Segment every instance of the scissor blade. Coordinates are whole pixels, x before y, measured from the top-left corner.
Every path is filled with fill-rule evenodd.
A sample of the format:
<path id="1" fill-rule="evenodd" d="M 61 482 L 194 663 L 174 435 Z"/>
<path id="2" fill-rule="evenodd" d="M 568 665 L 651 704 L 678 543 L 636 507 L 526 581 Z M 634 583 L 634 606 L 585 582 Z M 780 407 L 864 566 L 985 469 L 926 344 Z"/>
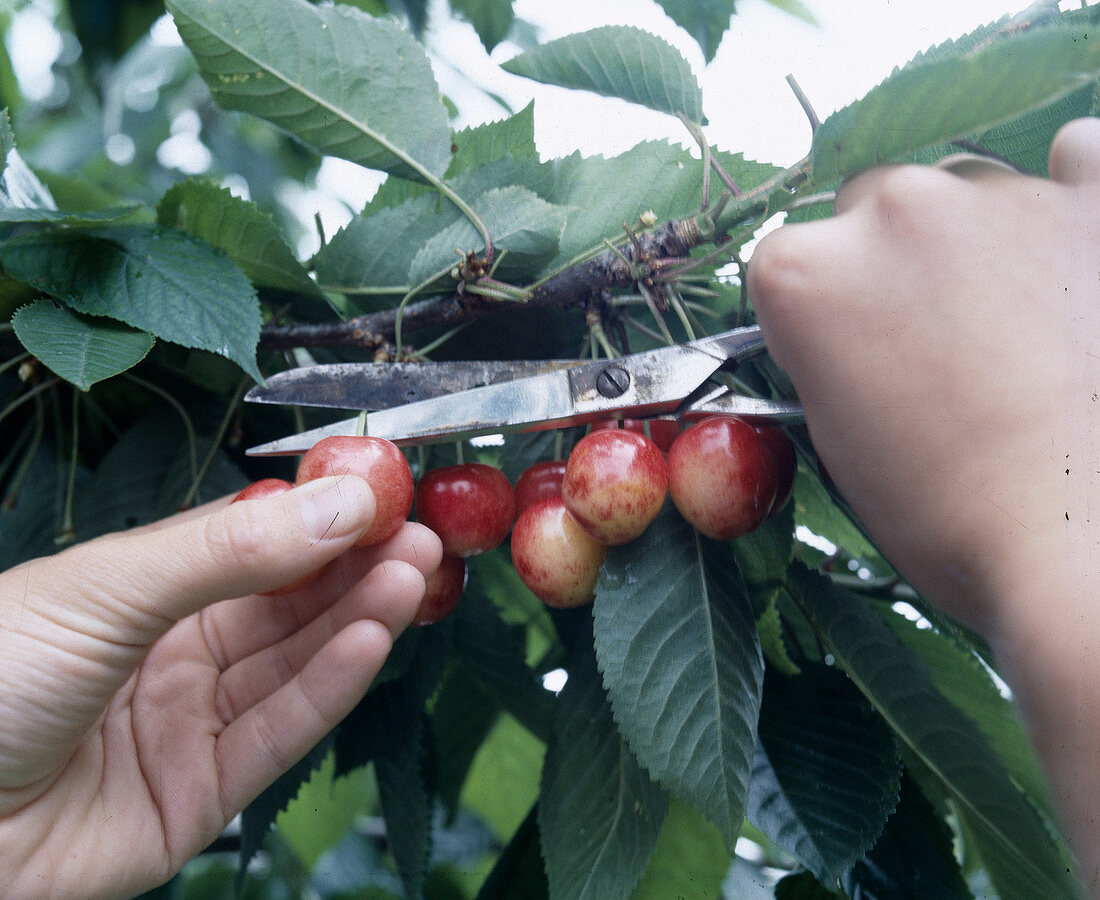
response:
<path id="1" fill-rule="evenodd" d="M 475 388 L 450 395 L 435 397 L 367 414 L 365 433 L 386 439 L 403 446 L 443 440 L 459 440 L 480 435 L 516 431 L 545 424 L 546 428 L 568 419 L 573 414 L 573 402 L 568 370 L 564 370 Z M 359 432 L 359 416 L 251 448 L 247 453 L 254 456 L 303 454 L 322 438 L 332 435 L 353 435 Z"/>
<path id="2" fill-rule="evenodd" d="M 244 399 L 251 402 L 362 410 L 380 410 L 489 384 L 495 384 L 566 368 L 577 363 L 569 360 L 518 361 L 448 362 L 351 363 L 316 365 L 292 369 L 269 376 L 266 385 L 252 388 Z"/>

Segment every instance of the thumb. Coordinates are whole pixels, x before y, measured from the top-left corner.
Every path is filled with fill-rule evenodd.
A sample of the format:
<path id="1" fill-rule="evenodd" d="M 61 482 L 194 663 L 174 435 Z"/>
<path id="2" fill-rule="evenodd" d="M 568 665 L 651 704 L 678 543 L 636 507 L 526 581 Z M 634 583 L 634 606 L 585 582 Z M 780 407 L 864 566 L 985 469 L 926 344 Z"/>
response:
<path id="1" fill-rule="evenodd" d="M 351 547 L 375 516 L 375 498 L 368 484 L 360 477 L 345 475 L 314 480 L 277 496 L 227 505 L 209 515 L 187 519 L 156 530 L 110 535 L 75 547 L 47 562 L 64 567 L 51 582 L 56 601 L 110 629 L 110 639 L 136 643 L 151 642 L 175 622 L 217 601 L 268 591 L 306 576 Z"/>
<path id="2" fill-rule="evenodd" d="M 1060 183 L 1077 185 L 1092 181 L 1100 181 L 1100 119 L 1090 117 L 1075 120 L 1062 127 L 1056 135 L 1050 149 L 1048 169 L 1051 178 Z"/>

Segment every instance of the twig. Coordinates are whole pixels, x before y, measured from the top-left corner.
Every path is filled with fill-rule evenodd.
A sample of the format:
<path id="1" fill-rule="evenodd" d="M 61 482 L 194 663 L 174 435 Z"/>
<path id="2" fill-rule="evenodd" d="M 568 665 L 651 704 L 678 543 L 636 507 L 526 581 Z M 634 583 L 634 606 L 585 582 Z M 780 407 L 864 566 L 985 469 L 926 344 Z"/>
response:
<path id="1" fill-rule="evenodd" d="M 786 79 L 808 120 L 811 128 L 811 133 L 815 134 L 820 125 L 820 121 L 810 101 L 792 74 L 787 74 Z"/>

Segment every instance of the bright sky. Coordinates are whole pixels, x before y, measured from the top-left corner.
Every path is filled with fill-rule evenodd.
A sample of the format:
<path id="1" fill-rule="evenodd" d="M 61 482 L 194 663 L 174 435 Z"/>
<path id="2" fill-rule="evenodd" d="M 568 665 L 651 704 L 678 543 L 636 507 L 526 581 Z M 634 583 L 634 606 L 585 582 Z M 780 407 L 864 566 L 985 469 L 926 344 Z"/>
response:
<path id="1" fill-rule="evenodd" d="M 538 25 L 543 41 L 602 24 L 634 24 L 663 36 L 687 58 L 701 81 L 710 140 L 724 149 L 744 151 L 748 156 L 785 166 L 803 157 L 811 139 L 807 121 L 784 78 L 793 73 L 821 117 L 861 96 L 901 64 L 928 47 L 1019 11 L 1023 0 L 803 0 L 821 24 L 815 27 L 780 11 L 764 0 L 737 0 L 737 12 L 714 61 L 706 68 L 700 48 L 668 19 L 656 3 L 645 0 L 516 0 L 516 14 Z M 584 111 L 578 111 L 578 92 L 538 86 L 494 68 L 467 26 L 449 28 L 433 48 L 477 84 L 499 93 L 518 108 L 532 95 L 536 97 L 536 135 L 541 151 L 548 156 L 565 155 L 578 148 L 609 153 L 621 152 L 644 138 L 663 137 L 684 139 L 682 125 L 668 117 L 613 100 L 586 99 Z M 463 93 L 460 105 L 485 119 L 499 117 L 500 111 Z M 440 69 L 444 90 L 457 95 L 461 90 L 461 80 Z M 515 54 L 515 47 L 501 45 L 493 53 L 491 62 L 500 62 Z"/>

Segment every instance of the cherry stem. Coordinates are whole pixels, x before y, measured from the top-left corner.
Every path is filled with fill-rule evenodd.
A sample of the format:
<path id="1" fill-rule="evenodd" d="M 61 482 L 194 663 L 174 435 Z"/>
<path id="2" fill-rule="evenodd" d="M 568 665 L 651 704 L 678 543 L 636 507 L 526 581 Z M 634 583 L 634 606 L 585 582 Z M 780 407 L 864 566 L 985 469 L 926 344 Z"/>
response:
<path id="1" fill-rule="evenodd" d="M 73 502 L 75 491 L 75 484 L 79 452 L 79 410 L 80 394 L 76 391 L 72 391 L 71 444 L 70 462 L 66 487 L 61 528 L 59 533 L 55 539 L 55 544 L 61 546 L 71 543 L 76 536 L 73 520 Z"/>
<path id="2" fill-rule="evenodd" d="M 252 379 L 247 377 L 242 379 L 230 400 L 217 432 L 212 440 L 210 449 L 203 461 L 186 495 L 180 505 L 180 509 L 188 509 L 193 505 L 202 481 L 205 477 L 223 441 L 231 419 L 236 413 L 244 394 L 252 383 Z"/>
<path id="3" fill-rule="evenodd" d="M 191 477 L 194 484 L 198 477 L 198 462 L 197 439 L 193 423 L 187 412 L 180 402 L 172 395 L 157 385 L 129 372 L 123 372 L 123 377 L 156 395 L 169 404 L 177 413 L 181 419 L 186 432 Z"/>
<path id="4" fill-rule="evenodd" d="M 45 415 L 41 395 L 34 394 L 35 406 L 35 428 L 29 444 L 7 488 L 2 504 L 4 508 L 12 508 L 17 501 L 18 495 L 27 477 L 43 437 L 45 424 Z"/>
<path id="5" fill-rule="evenodd" d="M 820 120 L 815 111 L 809 99 L 798 83 L 793 74 L 787 74 L 786 80 L 800 105 L 808 120 L 811 128 L 811 133 L 815 134 L 820 125 Z"/>

